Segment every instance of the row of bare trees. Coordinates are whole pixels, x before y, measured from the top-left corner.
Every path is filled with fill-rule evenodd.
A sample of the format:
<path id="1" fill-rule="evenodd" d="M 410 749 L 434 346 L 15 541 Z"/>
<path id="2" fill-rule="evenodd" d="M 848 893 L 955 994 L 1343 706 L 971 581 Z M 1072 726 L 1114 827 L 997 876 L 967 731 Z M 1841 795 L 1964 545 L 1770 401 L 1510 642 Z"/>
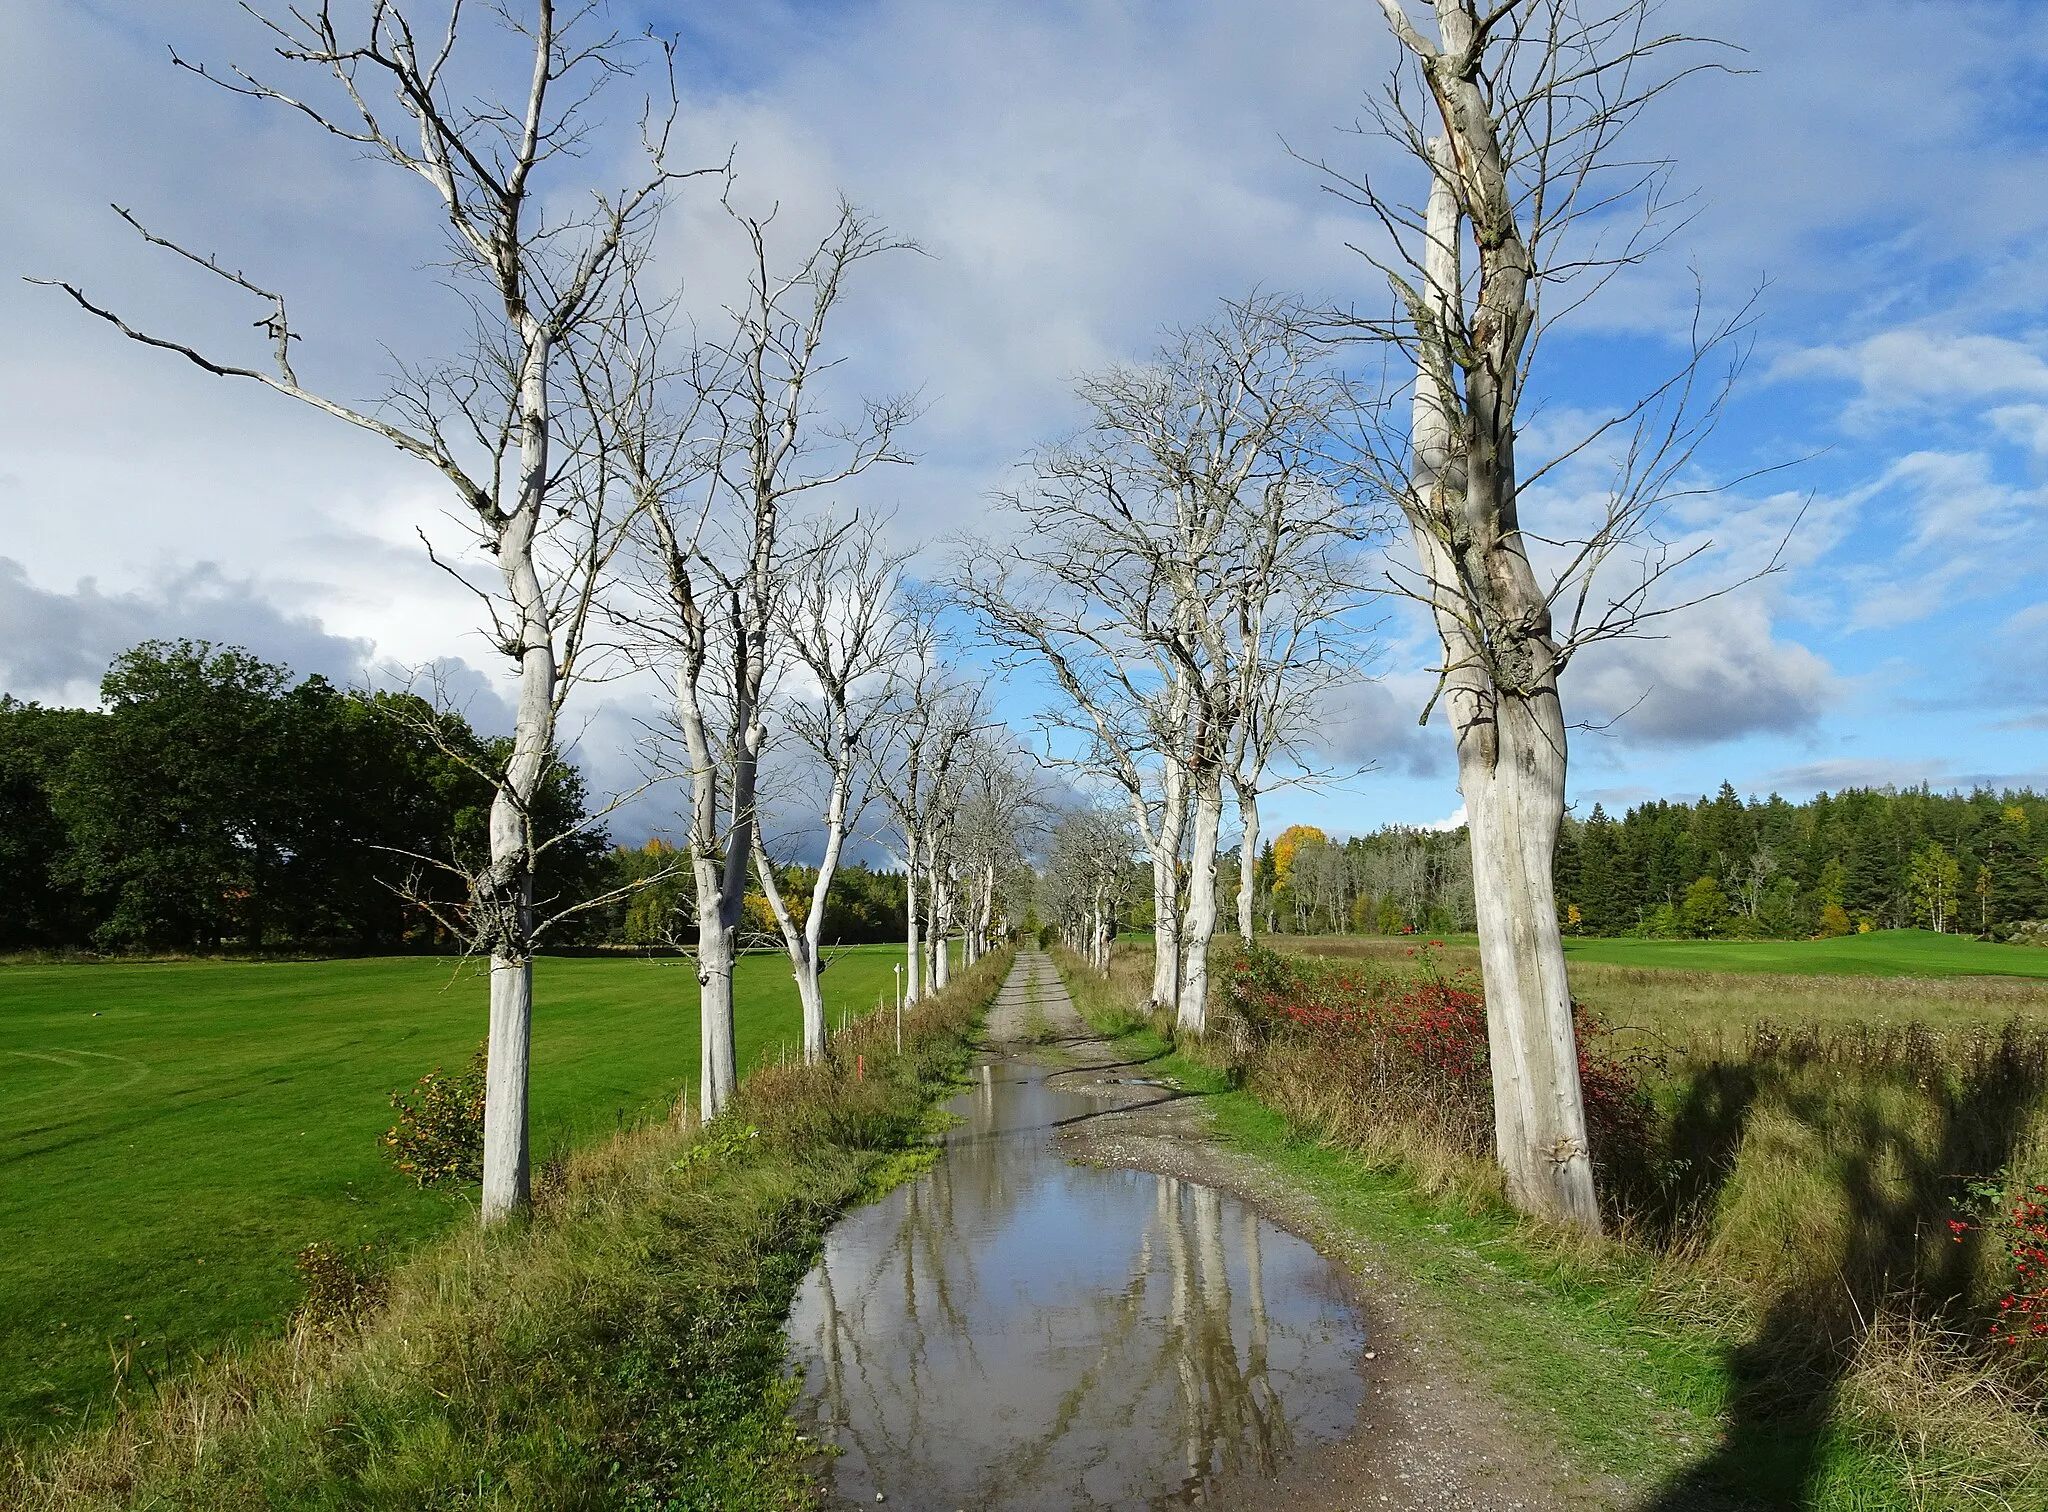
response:
<path id="1" fill-rule="evenodd" d="M 908 461 L 898 439 L 916 406 L 906 398 L 867 402 L 847 421 L 819 396 L 832 320 L 861 265 L 908 247 L 844 204 L 823 236 L 787 257 L 773 215 L 739 210 L 729 169 L 673 167 L 674 55 L 658 44 L 607 30 L 602 6 L 537 0 L 475 17 L 448 3 L 430 29 L 405 5 L 300 8 L 265 16 L 277 60 L 309 85 L 288 91 L 243 68 L 180 63 L 221 88 L 277 105 L 423 182 L 448 235 L 449 269 L 474 318 L 469 341 L 453 361 L 400 360 L 399 377 L 379 404 L 347 403 L 302 380 L 284 296 L 120 213 L 144 237 L 263 303 L 270 366 L 237 364 L 139 326 L 69 283 L 64 292 L 132 339 L 179 354 L 211 374 L 256 382 L 371 432 L 439 471 L 492 574 L 428 551 L 483 603 L 486 634 L 517 672 L 511 759 L 494 771 L 488 866 L 466 876 L 470 904 L 455 923 L 492 965 L 482 1217 L 491 1222 L 528 1201 L 527 1080 L 535 949 L 566 914 L 613 900 L 552 896 L 545 856 L 562 839 L 536 824 L 534 797 L 563 748 L 563 709 L 580 683 L 638 673 L 660 684 L 666 709 L 647 740 L 646 781 L 679 781 L 702 1023 L 701 1112 L 716 1115 L 736 1085 L 732 984 L 750 878 L 766 896 L 793 967 L 807 1057 L 824 1055 L 825 904 L 846 845 L 882 795 L 892 844 L 910 877 L 909 996 L 946 981 L 946 940 L 963 931 L 972 957 L 1002 928 L 1037 790 L 1026 766 L 989 722 L 979 690 L 952 675 L 937 604 L 914 594 L 879 522 L 840 508 L 834 491 L 872 468 Z M 744 256 L 744 288 L 713 316 L 684 309 L 680 275 L 656 256 L 661 217 L 688 179 L 714 184 Z M 661 82 L 639 100 L 643 168 L 614 191 L 578 190 L 563 171 L 587 157 L 599 95 L 649 73 Z M 762 822 L 769 802 L 823 847 L 809 900 L 785 898 Z M 510 57 L 518 83 L 506 91 L 494 79 Z"/>
<path id="2" fill-rule="evenodd" d="M 1295 309 L 1261 297 L 1227 306 L 1215 321 L 1177 334 L 1152 362 L 1113 367 L 1080 385 L 1091 423 L 1076 437 L 1031 458 L 1026 485 L 1001 499 L 1009 529 L 963 554 L 954 587 L 998 647 L 1047 671 L 1062 696 L 1041 715 L 1046 759 L 1076 766 L 1120 792 L 1134 836 L 1152 861 L 1156 952 L 1152 1002 L 1195 1035 L 1206 1027 L 1209 945 L 1217 924 L 1214 880 L 1227 798 L 1234 797 L 1241 827 L 1256 837 L 1259 795 L 1279 756 L 1297 754 L 1319 697 L 1357 672 L 1366 644 L 1353 621 L 1365 595 L 1363 545 L 1373 526 L 1332 443 L 1351 391 Z"/>
<path id="3" fill-rule="evenodd" d="M 1518 455 L 1544 333 L 1670 235 L 1664 167 L 1621 150 L 1623 132 L 1692 65 L 1663 61 L 1689 39 L 1655 31 L 1650 0 L 1431 0 L 1427 21 L 1379 0 L 1402 57 L 1369 122 L 1415 169 L 1408 181 L 1317 167 L 1379 234 L 1360 246 L 1391 297 L 1337 310 L 1257 295 L 1080 386 L 1088 424 L 1033 456 L 995 534 L 958 553 L 950 590 L 1002 652 L 1038 665 L 1061 695 L 1041 718 L 1039 761 L 1072 766 L 1128 815 L 1076 814 L 1055 831 L 1049 856 L 1086 952 L 1102 959 L 1131 845 L 1151 859 L 1156 943 L 1152 1001 L 1194 1035 L 1206 1027 L 1225 809 L 1241 829 L 1238 928 L 1251 933 L 1262 795 L 1315 772 L 1317 715 L 1369 659 L 1371 597 L 1403 594 L 1423 609 L 1441 644 L 1438 696 L 1456 739 L 1490 1021 L 1499 1153 L 1517 1202 L 1562 1221 L 1598 1226 L 1551 873 L 1568 757 L 1558 678 L 1575 654 L 1681 606 L 1658 594 L 1701 548 L 1666 549 L 1656 523 L 1673 499 L 1705 492 L 1690 464 L 1723 394 L 1707 367 L 1741 325 L 1698 322 L 1670 377 L 1530 466 Z M 824 1053 L 822 907 L 844 847 L 876 805 L 909 885 L 908 996 L 945 984 L 950 937 L 986 950 L 1020 868 L 1038 785 L 974 687 L 950 670 L 937 603 L 913 596 L 876 523 L 840 511 L 834 493 L 871 469 L 902 463 L 911 399 L 832 405 L 828 332 L 849 282 L 868 261 L 907 249 L 849 205 L 797 256 L 784 255 L 775 216 L 737 209 L 728 166 L 673 164 L 674 53 L 606 29 L 602 5 L 538 0 L 492 8 L 481 42 L 460 0 L 442 0 L 431 29 L 391 0 L 346 9 L 323 2 L 265 15 L 278 62 L 310 87 L 289 91 L 248 70 L 178 62 L 217 86 L 282 108 L 424 185 L 474 328 L 454 361 L 405 361 L 381 404 L 356 405 L 302 380 L 285 298 L 235 268 L 124 218 L 147 239 L 260 302 L 268 366 L 223 361 L 62 285 L 83 309 L 214 374 L 258 383 L 379 436 L 440 473 L 490 572 L 452 563 L 518 682 L 513 752 L 493 781 L 489 865 L 469 880 L 468 930 L 492 963 L 484 1218 L 498 1218 L 527 1199 L 526 1078 L 534 948 L 565 913 L 603 900 L 553 898 L 533 798 L 561 748 L 564 705 L 579 683 L 628 672 L 658 680 L 667 701 L 647 775 L 681 780 L 703 1014 L 702 1109 L 715 1114 L 733 1091 L 732 981 L 749 876 L 767 896 L 799 989 L 807 1055 Z M 666 207 L 697 176 L 717 186 L 744 257 L 744 289 L 715 315 L 687 308 L 655 236 Z M 770 786 L 800 751 L 823 857 L 809 902 L 783 896 L 762 824 Z M 564 181 L 571 166 L 597 162 L 598 97 L 650 77 L 639 98 L 640 166 L 609 190 Z M 1538 535 L 1521 514 L 1553 469 L 1600 461 L 1611 476 Z M 1387 554 L 1386 525 L 1407 524 L 1406 554 Z"/>
<path id="4" fill-rule="evenodd" d="M 1718 493 L 1693 467 L 1738 366 L 1748 306 L 1718 325 L 1699 311 L 1667 378 L 1592 420 L 1532 466 L 1520 456 L 1542 338 L 1614 279 L 1645 261 L 1684 221 L 1667 192 L 1669 164 L 1626 151 L 1622 137 L 1663 92 L 1703 67 L 1700 39 L 1658 31 L 1653 0 L 1429 0 L 1419 21 L 1404 0 L 1378 0 L 1402 59 L 1370 107 L 1365 130 L 1418 171 L 1367 175 L 1314 164 L 1379 234 L 1357 248 L 1385 282 L 1390 302 L 1306 310 L 1255 299 L 1179 339 L 1146 368 L 1113 370 L 1082 388 L 1095 422 L 1079 441 L 1035 458 L 1031 483 L 1007 501 L 1021 529 L 962 585 L 1001 645 L 1046 667 L 1066 697 L 1044 720 L 1103 784 L 1121 790 L 1155 873 L 1155 1005 L 1202 1032 L 1221 784 L 1231 785 L 1243 831 L 1239 929 L 1250 935 L 1260 791 L 1276 756 L 1295 757 L 1321 693 L 1359 668 L 1363 641 L 1340 631 L 1366 583 L 1358 552 L 1389 513 L 1407 523 L 1407 553 L 1388 555 L 1376 586 L 1425 610 L 1441 644 L 1437 692 L 1456 741 L 1488 1012 L 1498 1155 L 1515 1202 L 1554 1221 L 1600 1227 L 1551 869 L 1565 802 L 1568 738 L 1558 679 L 1575 655 L 1733 587 L 1683 591 L 1679 575 L 1708 545 L 1669 546 L 1659 528 L 1672 503 Z M 1547 483 L 1554 498 L 1543 530 L 1523 524 L 1523 506 Z M 1560 486 L 1563 469 L 1606 474 L 1575 498 Z M 1079 850 L 1073 887 L 1091 875 Z"/>

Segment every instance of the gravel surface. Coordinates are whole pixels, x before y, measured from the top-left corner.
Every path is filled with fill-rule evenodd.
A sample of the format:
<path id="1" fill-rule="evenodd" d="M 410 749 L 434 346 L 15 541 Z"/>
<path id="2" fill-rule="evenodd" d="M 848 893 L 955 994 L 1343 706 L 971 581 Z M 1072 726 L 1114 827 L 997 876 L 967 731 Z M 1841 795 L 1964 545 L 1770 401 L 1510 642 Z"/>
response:
<path id="1" fill-rule="evenodd" d="M 1073 1160 L 1158 1172 L 1222 1189 L 1315 1247 L 1345 1271 L 1372 1329 L 1367 1402 L 1352 1433 L 1335 1444 L 1300 1452 L 1278 1479 L 1240 1483 L 1206 1504 L 1235 1512 L 1266 1512 L 1270 1509 L 1474 1509 L 1478 1512 L 1544 1512 L 1621 1506 L 1621 1487 L 1588 1483 L 1513 1424 L 1502 1404 L 1460 1370 L 1432 1308 L 1413 1298 L 1376 1248 L 1336 1225 L 1315 1199 L 1256 1159 L 1225 1149 L 1211 1137 L 1209 1114 L 1201 1098 L 1143 1082 L 1148 1073 L 1090 1034 L 1045 954 L 1024 951 L 991 1009 L 987 1034 L 996 1052 L 1058 1065 L 1057 1086 L 1104 1099 L 1103 1114 L 1062 1130 L 1061 1151 Z"/>

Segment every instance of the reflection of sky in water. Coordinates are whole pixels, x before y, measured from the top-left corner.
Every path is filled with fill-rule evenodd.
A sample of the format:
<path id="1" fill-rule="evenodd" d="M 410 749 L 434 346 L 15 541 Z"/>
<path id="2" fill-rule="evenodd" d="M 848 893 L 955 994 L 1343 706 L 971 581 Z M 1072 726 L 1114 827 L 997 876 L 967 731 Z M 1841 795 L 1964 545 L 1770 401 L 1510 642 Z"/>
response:
<path id="1" fill-rule="evenodd" d="M 983 1067 L 983 1085 L 950 1105 L 968 1123 L 950 1134 L 946 1156 L 930 1175 L 851 1215 L 828 1236 L 824 1258 L 803 1284 L 788 1329 L 821 1437 L 845 1450 L 834 1469 L 838 1493 L 869 1504 L 880 1490 L 896 1508 L 1139 1508 L 1188 1502 L 1232 1472 L 1270 1473 L 1295 1443 L 1334 1440 L 1353 1426 L 1362 1398 L 1363 1324 L 1326 1262 L 1307 1245 L 1212 1189 L 1146 1173 L 1071 1166 L 1052 1151 L 1050 1125 L 1103 1109 L 1100 1100 L 1048 1088 L 1037 1069 Z"/>

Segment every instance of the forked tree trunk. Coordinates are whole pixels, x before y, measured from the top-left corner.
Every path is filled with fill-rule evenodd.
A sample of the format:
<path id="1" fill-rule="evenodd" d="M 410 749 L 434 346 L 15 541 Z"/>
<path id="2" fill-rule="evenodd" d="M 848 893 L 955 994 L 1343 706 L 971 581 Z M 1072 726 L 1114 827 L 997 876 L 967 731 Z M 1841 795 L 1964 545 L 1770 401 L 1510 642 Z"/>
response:
<path id="1" fill-rule="evenodd" d="M 1177 1017 L 1178 1028 L 1199 1037 L 1206 1032 L 1206 999 L 1209 979 L 1208 954 L 1218 915 L 1216 904 L 1216 860 L 1222 808 L 1221 775 L 1213 767 L 1204 770 L 1197 781 L 1184 939 L 1185 959 Z"/>
<path id="2" fill-rule="evenodd" d="M 1414 413 L 1414 540 L 1434 597 L 1434 614 L 1445 652 L 1444 701 L 1457 742 L 1461 787 L 1466 802 L 1488 1023 L 1497 1151 L 1512 1200 L 1525 1211 L 1597 1232 L 1601 1226 L 1584 1115 L 1570 997 L 1556 914 L 1552 862 L 1564 804 L 1567 750 L 1546 608 L 1514 527 L 1512 426 L 1504 420 L 1495 381 L 1471 367 L 1461 396 L 1447 330 L 1462 328 L 1452 314 L 1459 292 L 1460 211 L 1448 177 L 1456 170 L 1448 141 L 1430 143 L 1436 166 L 1427 207 L 1426 297 Z M 1474 632 L 1475 612 L 1494 633 L 1490 646 Z M 1475 90 L 1468 106 L 1484 113 Z"/>
<path id="3" fill-rule="evenodd" d="M 1239 854 L 1239 881 L 1236 899 L 1237 926 L 1240 938 L 1249 944 L 1254 936 L 1257 874 L 1260 837 L 1260 819 L 1257 791 L 1246 784 L 1238 784 L 1236 794 L 1243 831 Z"/>
<path id="4" fill-rule="evenodd" d="M 1143 832 L 1148 836 L 1153 870 L 1155 955 L 1151 998 L 1154 1009 L 1177 1013 L 1181 992 L 1178 865 L 1185 832 L 1187 808 L 1184 773 L 1178 762 L 1168 757 L 1162 783 L 1162 807 L 1157 835 L 1152 837 L 1141 799 L 1136 804 Z"/>
<path id="5" fill-rule="evenodd" d="M 809 910 L 800 929 L 791 915 L 756 825 L 753 834 L 754 867 L 786 945 L 801 1006 L 804 1063 L 821 1065 L 826 1055 L 828 1033 L 821 986 L 822 967 L 821 948 L 824 915 L 844 844 L 851 775 L 849 765 L 842 765 L 835 773 L 825 815 L 825 847 L 813 885 Z"/>

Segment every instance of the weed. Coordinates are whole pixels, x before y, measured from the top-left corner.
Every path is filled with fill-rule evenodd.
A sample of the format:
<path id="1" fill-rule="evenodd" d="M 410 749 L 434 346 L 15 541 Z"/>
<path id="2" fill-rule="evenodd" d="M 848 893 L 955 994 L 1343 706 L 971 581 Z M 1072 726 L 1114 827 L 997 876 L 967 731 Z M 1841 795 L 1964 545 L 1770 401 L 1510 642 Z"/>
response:
<path id="1" fill-rule="evenodd" d="M 351 1251 L 317 1241 L 301 1249 L 296 1258 L 296 1268 L 306 1290 L 300 1316 L 314 1326 L 333 1326 L 354 1323 L 383 1300 L 386 1280 L 376 1261 L 376 1246 L 364 1243 Z"/>
<path id="2" fill-rule="evenodd" d="M 394 1090 L 389 1098 L 400 1119 L 380 1140 L 395 1168 L 421 1186 L 481 1181 L 482 1171 L 488 1041 L 480 1042 L 464 1071 L 451 1076 L 438 1067 L 419 1078 L 410 1095 Z"/>

